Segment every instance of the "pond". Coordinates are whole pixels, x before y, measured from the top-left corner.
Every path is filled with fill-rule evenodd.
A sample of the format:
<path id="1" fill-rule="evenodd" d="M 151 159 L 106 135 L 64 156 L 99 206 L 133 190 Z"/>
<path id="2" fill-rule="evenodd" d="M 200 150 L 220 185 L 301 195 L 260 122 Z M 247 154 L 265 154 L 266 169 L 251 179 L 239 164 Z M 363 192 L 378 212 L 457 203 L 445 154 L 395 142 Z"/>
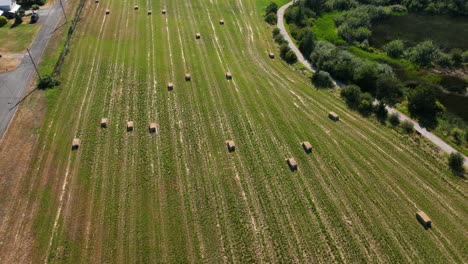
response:
<path id="1" fill-rule="evenodd" d="M 468 17 L 455 17 L 436 15 L 414 14 L 413 13 L 403 16 L 392 16 L 377 23 L 372 28 L 372 35 L 370 39 L 370 44 L 375 47 L 380 48 L 390 41 L 397 39 L 404 40 L 408 46 L 413 46 L 424 40 L 431 40 L 445 51 L 449 50 L 453 48 L 459 48 L 463 50 L 468 50 Z"/>

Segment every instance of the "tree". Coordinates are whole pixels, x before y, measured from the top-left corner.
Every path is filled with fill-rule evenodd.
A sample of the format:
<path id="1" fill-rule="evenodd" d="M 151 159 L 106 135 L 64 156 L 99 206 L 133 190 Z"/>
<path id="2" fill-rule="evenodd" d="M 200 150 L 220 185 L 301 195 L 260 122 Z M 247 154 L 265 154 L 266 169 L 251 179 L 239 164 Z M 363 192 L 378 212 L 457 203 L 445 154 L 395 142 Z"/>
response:
<path id="1" fill-rule="evenodd" d="M 436 96 L 436 92 L 435 88 L 428 86 L 418 86 L 409 94 L 408 99 L 408 110 L 413 114 L 418 116 L 427 117 L 434 117 L 438 113 L 442 111 L 442 110 L 438 103 Z"/>
<path id="2" fill-rule="evenodd" d="M 438 48 L 434 45 L 432 41 L 425 41 L 420 43 L 416 46 L 408 50 L 405 56 L 411 61 L 417 64 L 422 66 L 426 66 L 430 65 L 435 58 L 438 52 Z"/>
<path id="3" fill-rule="evenodd" d="M 286 43 L 282 43 L 280 46 L 280 56 L 284 59 L 286 55 L 290 50 L 290 48 L 288 44 Z"/>
<path id="4" fill-rule="evenodd" d="M 274 13 L 270 13 L 265 16 L 265 21 L 271 25 L 276 25 L 277 23 L 277 15 Z"/>
<path id="5" fill-rule="evenodd" d="M 464 171 L 464 159 L 463 155 L 458 152 L 452 152 L 449 157 L 448 164 L 449 162 L 449 167 L 455 172 L 459 173 L 463 173 Z"/>
<path id="6" fill-rule="evenodd" d="M 383 48 L 387 55 L 394 58 L 400 58 L 403 54 L 405 49 L 404 44 L 402 40 L 395 40 L 386 44 Z"/>
<path id="7" fill-rule="evenodd" d="M 403 95 L 403 84 L 396 78 L 391 76 L 385 75 L 381 75 L 376 83 L 376 98 L 390 105 L 394 105 L 402 101 Z"/>
<path id="8" fill-rule="evenodd" d="M 315 45 L 315 39 L 311 29 L 304 28 L 306 29 L 305 33 L 303 33 L 302 37 L 298 42 L 299 46 L 299 50 L 301 51 L 305 58 L 311 57 L 310 56 L 311 54 L 314 49 Z"/>
<path id="9" fill-rule="evenodd" d="M 381 102 L 375 107 L 375 111 L 377 119 L 382 123 L 385 124 L 385 122 L 388 117 L 388 110 L 386 108 L 385 104 L 382 102 Z"/>
<path id="10" fill-rule="evenodd" d="M 312 83 L 316 86 L 322 88 L 327 88 L 332 87 L 333 84 L 332 79 L 329 73 L 325 71 L 320 71 L 319 69 L 312 77 Z"/>
<path id="11" fill-rule="evenodd" d="M 280 29 L 277 27 L 275 27 L 272 31 L 273 37 L 275 37 L 280 34 Z"/>
<path id="12" fill-rule="evenodd" d="M 270 4 L 266 7 L 265 14 L 269 14 L 272 13 L 276 14 L 278 10 L 278 5 L 274 2 L 270 2 Z"/>
<path id="13" fill-rule="evenodd" d="M 398 126 L 400 123 L 400 121 L 399 114 L 395 112 L 393 113 L 389 116 L 389 120 L 390 124 L 394 126 Z"/>
<path id="14" fill-rule="evenodd" d="M 375 93 L 376 79 L 377 81 L 378 73 L 377 68 L 375 63 L 367 61 L 363 61 L 354 71 L 354 73 L 353 77 L 355 82 L 364 92 L 368 92 Z"/>
<path id="15" fill-rule="evenodd" d="M 361 100 L 361 94 L 362 94 L 361 90 L 358 86 L 354 85 L 349 85 L 347 86 L 341 90 L 340 94 L 345 100 L 349 107 L 353 108 L 357 108 Z"/>
<path id="16" fill-rule="evenodd" d="M 6 17 L 4 16 L 0 16 L 0 27 L 2 27 L 8 23 L 8 21 Z"/>
<path id="17" fill-rule="evenodd" d="M 324 11 L 325 11 L 326 7 L 326 0 L 304 0 L 304 6 L 311 9 L 312 10 L 318 15 Z"/>
<path id="18" fill-rule="evenodd" d="M 293 64 L 297 62 L 297 57 L 295 53 L 291 50 L 289 50 L 286 54 L 284 58 L 285 61 L 290 64 Z"/>

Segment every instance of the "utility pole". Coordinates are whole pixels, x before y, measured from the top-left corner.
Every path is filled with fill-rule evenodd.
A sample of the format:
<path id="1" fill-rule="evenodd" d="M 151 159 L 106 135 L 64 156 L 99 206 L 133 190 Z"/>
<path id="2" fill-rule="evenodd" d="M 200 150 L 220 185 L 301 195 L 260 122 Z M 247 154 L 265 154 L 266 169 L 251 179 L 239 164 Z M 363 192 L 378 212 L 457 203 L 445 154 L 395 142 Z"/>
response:
<path id="1" fill-rule="evenodd" d="M 64 16 L 66 20 L 66 23 L 68 21 L 65 11 L 62 1 L 63 0 L 60 0 L 61 9 L 62 9 Z"/>
<path id="2" fill-rule="evenodd" d="M 39 79 L 42 79 L 37 67 L 37 66 L 34 61 L 29 49 L 28 47 L 27 50 L 27 51 L 31 60 L 33 65 L 36 72 L 39 77 Z"/>

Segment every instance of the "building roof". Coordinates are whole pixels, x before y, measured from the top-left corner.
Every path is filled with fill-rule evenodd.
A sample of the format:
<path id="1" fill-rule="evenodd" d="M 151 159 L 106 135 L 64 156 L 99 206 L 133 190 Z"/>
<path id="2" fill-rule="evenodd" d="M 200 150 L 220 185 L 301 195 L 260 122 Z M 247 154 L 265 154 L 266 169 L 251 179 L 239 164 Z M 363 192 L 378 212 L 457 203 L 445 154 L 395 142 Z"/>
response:
<path id="1" fill-rule="evenodd" d="M 12 0 L 0 0 L 0 6 L 11 6 L 12 2 Z"/>

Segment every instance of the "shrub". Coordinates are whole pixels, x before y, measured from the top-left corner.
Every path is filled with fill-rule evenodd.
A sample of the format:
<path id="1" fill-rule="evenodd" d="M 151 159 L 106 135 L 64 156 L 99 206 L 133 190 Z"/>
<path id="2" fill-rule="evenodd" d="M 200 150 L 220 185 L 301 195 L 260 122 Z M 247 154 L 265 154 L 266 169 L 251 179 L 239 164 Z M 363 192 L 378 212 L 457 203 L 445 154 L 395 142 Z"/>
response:
<path id="1" fill-rule="evenodd" d="M 428 86 L 418 86 L 409 94 L 408 99 L 408 109 L 412 114 L 425 117 L 432 117 L 443 110 L 438 102 L 435 88 Z"/>
<path id="2" fill-rule="evenodd" d="M 404 44 L 402 40 L 395 40 L 386 44 L 383 48 L 387 55 L 394 58 L 400 58 L 403 54 L 405 49 Z"/>
<path id="3" fill-rule="evenodd" d="M 273 13 L 277 13 L 278 7 L 278 5 L 274 2 L 270 2 L 270 3 L 266 8 L 265 13 L 268 14 Z"/>
<path id="4" fill-rule="evenodd" d="M 462 50 L 457 48 L 455 48 L 450 51 L 450 54 L 452 62 L 453 65 L 458 67 L 459 66 L 461 65 L 463 61 L 462 54 Z"/>
<path id="5" fill-rule="evenodd" d="M 453 171 L 459 173 L 463 173 L 464 171 L 464 159 L 463 155 L 458 152 L 452 152 L 450 155 L 448 160 L 449 166 Z"/>
<path id="6" fill-rule="evenodd" d="M 375 111 L 374 109 L 377 118 L 381 123 L 385 123 L 385 122 L 388 117 L 388 110 L 386 108 L 384 103 L 382 102 L 381 102 L 375 107 Z"/>
<path id="7" fill-rule="evenodd" d="M 369 116 L 372 112 L 374 107 L 373 105 L 374 99 L 370 93 L 363 93 L 361 96 L 361 100 L 359 103 L 358 108 L 359 112 L 365 116 Z"/>
<path id="8" fill-rule="evenodd" d="M 0 16 L 0 27 L 2 27 L 8 23 L 8 21 L 6 17 L 4 16 Z"/>
<path id="9" fill-rule="evenodd" d="M 18 25 L 22 24 L 23 20 L 21 16 L 18 14 L 15 15 L 15 20 L 14 25 Z"/>
<path id="10" fill-rule="evenodd" d="M 349 85 L 347 86 L 341 90 L 340 94 L 345 100 L 349 107 L 353 108 L 357 108 L 357 107 L 361 100 L 361 94 L 362 94 L 361 90 L 358 86 L 354 85 Z"/>
<path id="11" fill-rule="evenodd" d="M 465 135 L 465 131 L 459 128 L 454 128 L 451 132 L 452 137 L 455 143 L 458 145 L 462 144 L 466 137 Z"/>
<path id="12" fill-rule="evenodd" d="M 280 45 L 286 44 L 287 46 L 287 42 L 284 38 L 283 35 L 279 34 L 277 35 L 276 35 L 274 39 L 276 43 L 278 43 Z"/>
<path id="13" fill-rule="evenodd" d="M 288 44 L 286 43 L 282 43 L 280 46 L 280 55 L 283 59 L 286 55 L 286 52 L 287 54 L 289 50 L 290 52 L 290 48 Z"/>
<path id="14" fill-rule="evenodd" d="M 441 52 L 440 51 L 436 58 L 436 63 L 439 65 L 443 67 L 451 67 L 452 65 L 452 63 L 451 56 L 445 53 Z"/>
<path id="15" fill-rule="evenodd" d="M 407 120 L 404 120 L 401 124 L 402 129 L 408 134 L 409 134 L 413 133 L 414 129 L 414 125 L 411 121 Z"/>
<path id="16" fill-rule="evenodd" d="M 400 121 L 399 114 L 395 112 L 393 113 L 389 116 L 389 120 L 390 124 L 394 126 L 398 126 L 400 123 Z"/>
<path id="17" fill-rule="evenodd" d="M 33 5 L 32 6 L 32 10 L 39 10 L 40 9 L 39 5 L 35 4 Z"/>
<path id="18" fill-rule="evenodd" d="M 53 77 L 49 75 L 46 75 L 42 77 L 43 78 L 39 80 L 38 87 L 40 89 L 47 89 L 52 88 L 56 86 L 60 85 L 60 81 Z"/>
<path id="19" fill-rule="evenodd" d="M 381 75 L 378 79 L 376 83 L 376 97 L 389 105 L 393 105 L 402 101 L 403 95 L 403 84 L 396 78 L 391 76 L 385 75 Z"/>
<path id="20" fill-rule="evenodd" d="M 465 50 L 462 54 L 462 60 L 464 63 L 468 63 L 468 49 L 466 52 Z"/>
<path id="21" fill-rule="evenodd" d="M 319 69 L 312 77 L 312 82 L 315 86 L 323 88 L 328 88 L 333 86 L 332 78 L 331 77 L 329 73 L 325 71 L 320 71 Z"/>
<path id="22" fill-rule="evenodd" d="M 407 50 L 406 54 L 405 55 L 409 60 L 417 64 L 422 66 L 426 66 L 430 65 L 435 58 L 438 53 L 438 48 L 434 45 L 432 41 L 425 41 L 420 43 L 416 46 Z"/>
<path id="23" fill-rule="evenodd" d="M 272 32 L 273 36 L 274 37 L 275 37 L 280 34 L 280 29 L 277 27 L 275 27 Z"/>

